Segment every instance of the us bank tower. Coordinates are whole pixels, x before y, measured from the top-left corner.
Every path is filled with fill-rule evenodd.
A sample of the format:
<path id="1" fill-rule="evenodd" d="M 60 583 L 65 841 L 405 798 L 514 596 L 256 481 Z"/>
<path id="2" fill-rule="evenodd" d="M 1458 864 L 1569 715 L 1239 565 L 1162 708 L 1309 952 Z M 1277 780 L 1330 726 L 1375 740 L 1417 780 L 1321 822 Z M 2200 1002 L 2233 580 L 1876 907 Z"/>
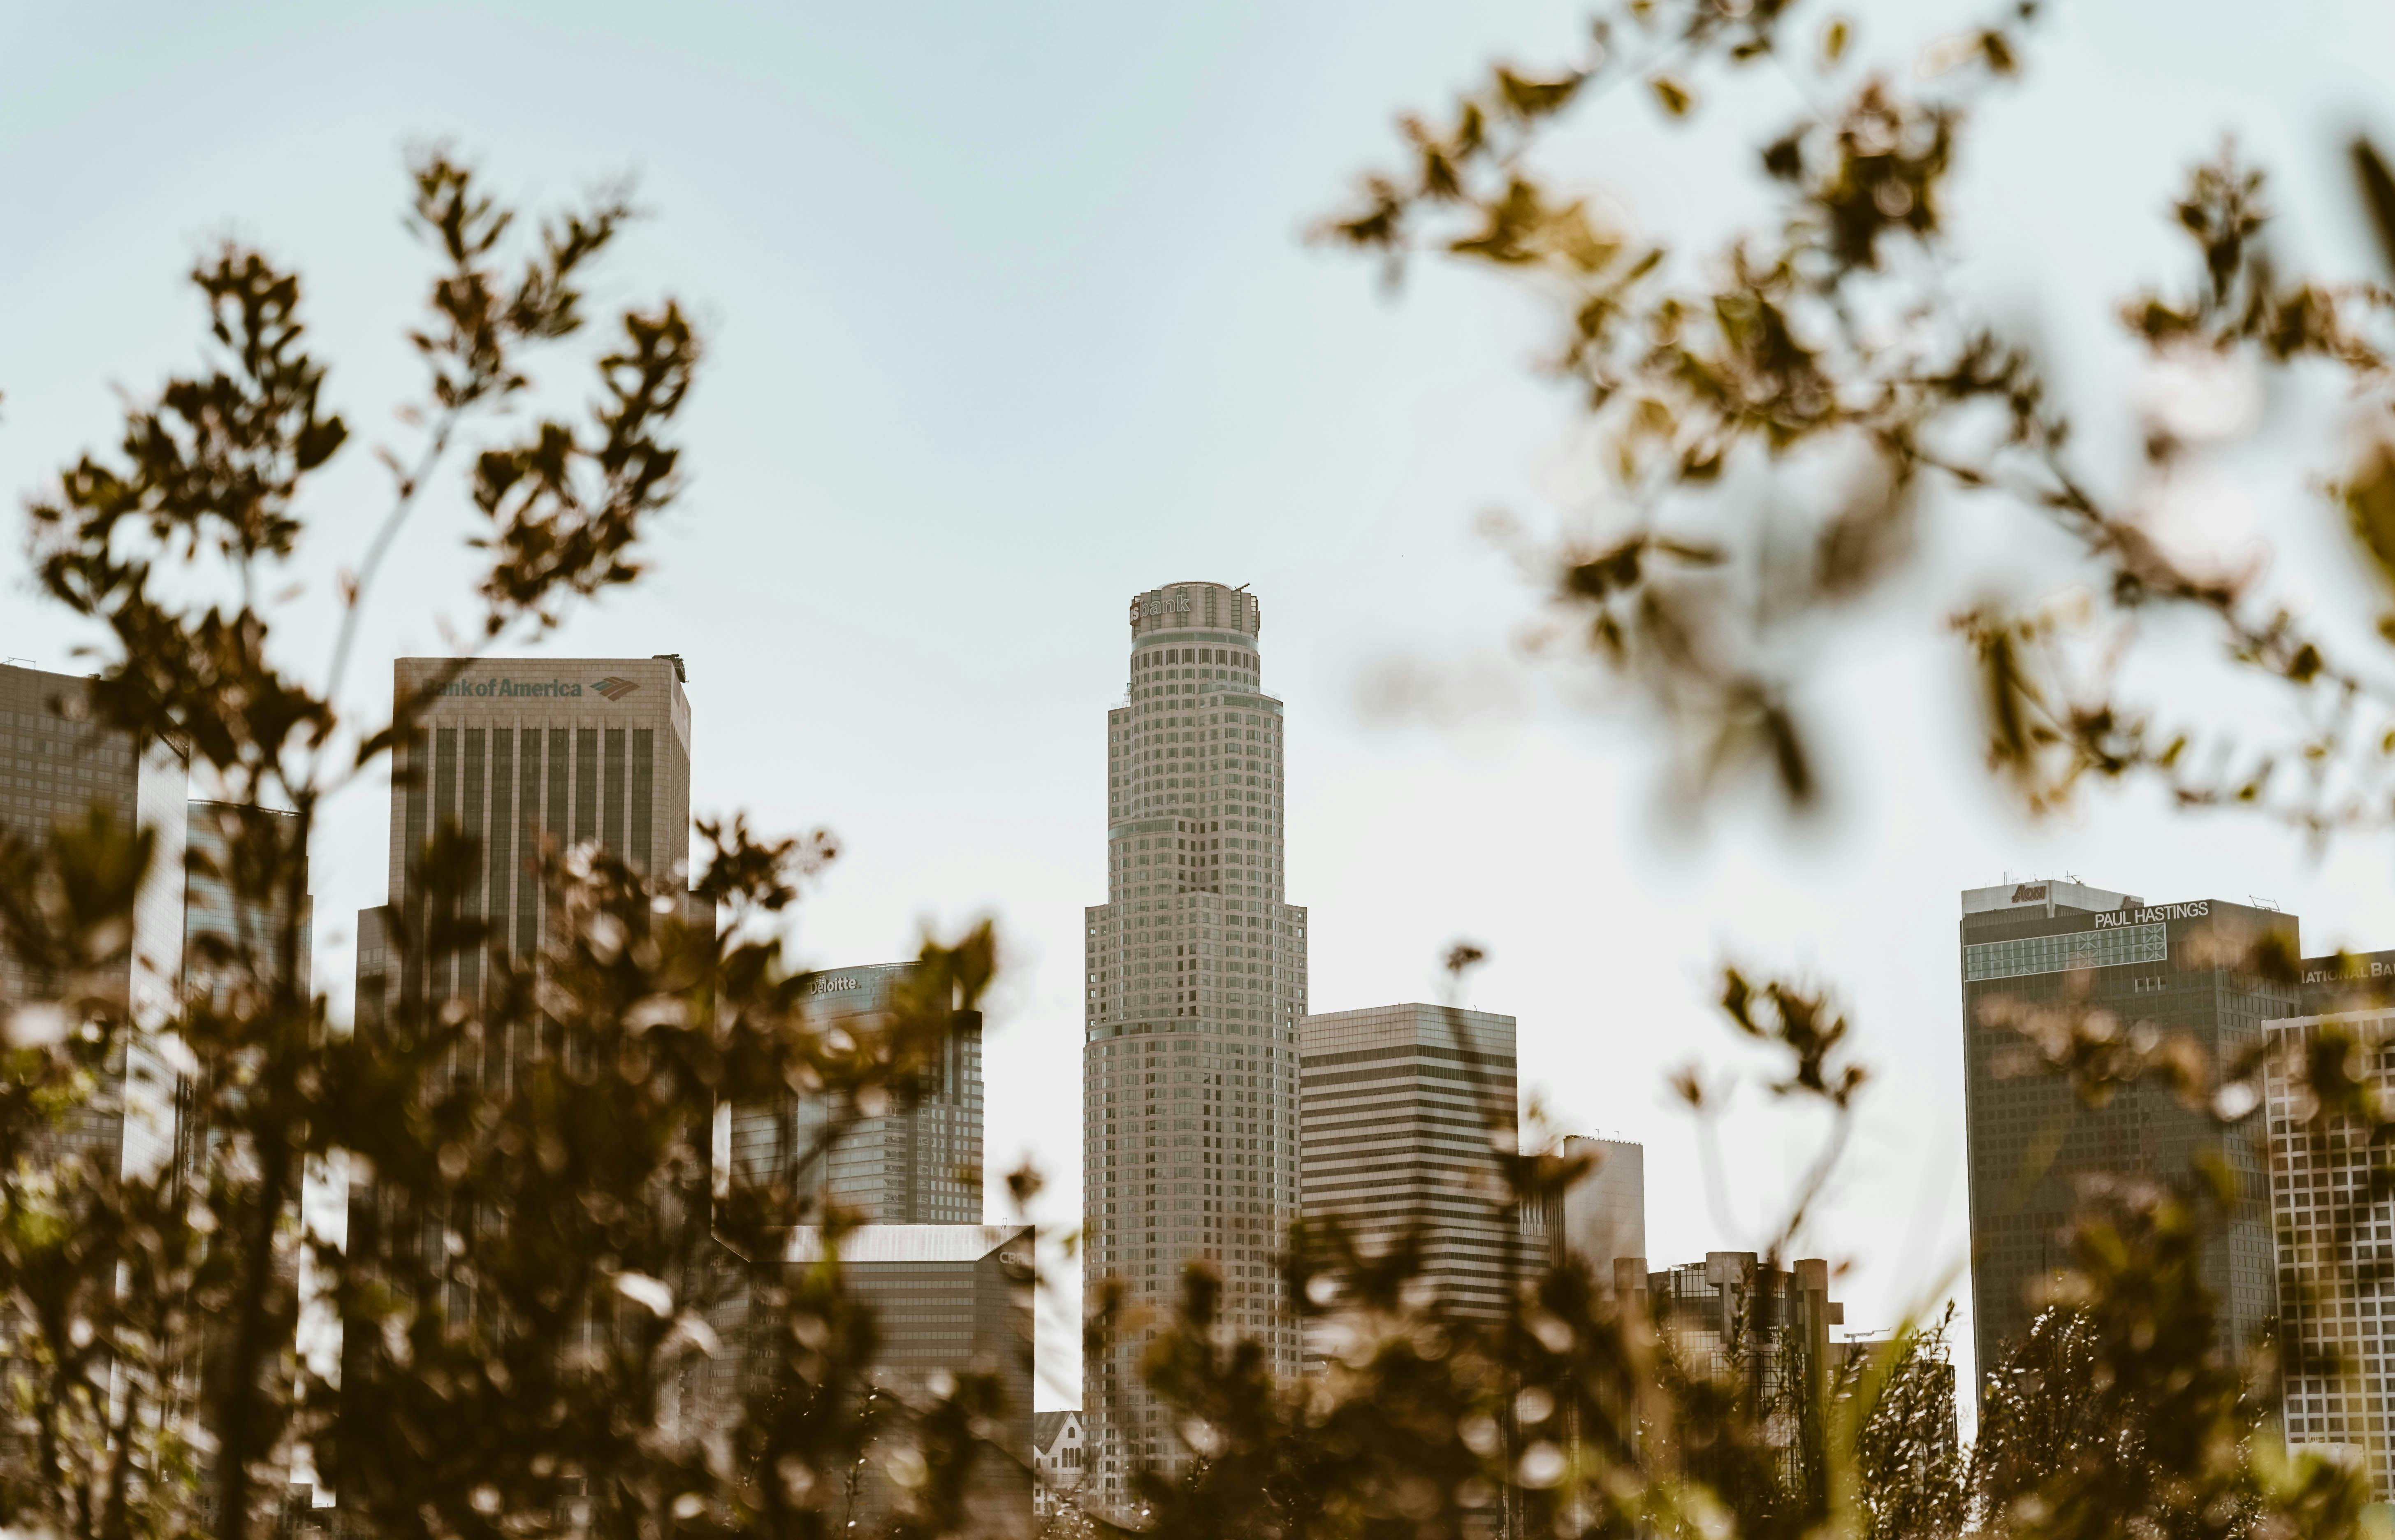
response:
<path id="1" fill-rule="evenodd" d="M 1085 1272 L 1090 1285 L 1120 1279 L 1137 1323 L 1085 1361 L 1084 1410 L 1092 1446 L 1090 1506 L 1105 1513 L 1127 1501 L 1129 1473 L 1143 1464 L 1175 1470 L 1188 1454 L 1160 1407 L 1138 1384 L 1138 1359 L 1158 1324 L 1171 1317 L 1183 1264 L 1203 1259 L 1223 1277 L 1223 1330 L 1262 1341 L 1277 1374 L 1299 1370 L 1301 1346 L 1273 1262 L 1299 1204 L 1296 1023 L 1306 1013 L 1306 910 L 1284 902 L 1284 705 L 1262 687 L 1257 597 L 1216 583 L 1190 582 L 1153 589 L 1131 600 L 1126 691 L 1106 718 L 1107 901 L 1085 914 Z"/>

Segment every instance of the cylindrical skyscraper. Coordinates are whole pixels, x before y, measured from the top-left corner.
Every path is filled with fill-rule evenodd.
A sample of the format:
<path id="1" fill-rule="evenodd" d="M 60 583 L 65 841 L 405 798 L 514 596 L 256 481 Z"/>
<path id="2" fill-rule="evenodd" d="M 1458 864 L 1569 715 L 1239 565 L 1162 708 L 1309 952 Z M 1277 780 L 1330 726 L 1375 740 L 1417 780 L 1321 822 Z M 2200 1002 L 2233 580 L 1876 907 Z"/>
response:
<path id="1" fill-rule="evenodd" d="M 1175 1468 L 1188 1452 L 1138 1380 L 1137 1360 L 1157 1323 L 1171 1316 L 1181 1264 L 1203 1258 L 1222 1274 L 1224 1330 L 1264 1342 L 1277 1373 L 1296 1373 L 1301 1347 L 1273 1262 L 1298 1206 L 1295 1023 L 1306 1009 L 1306 911 L 1284 903 L 1283 703 L 1260 689 L 1260 606 L 1252 594 L 1209 582 L 1152 589 L 1131 601 L 1128 689 L 1107 720 L 1108 902 L 1086 910 L 1085 1185 L 1088 1282 L 1120 1278 L 1145 1323 L 1085 1362 L 1084 1417 L 1094 1451 L 1084 1500 L 1100 1513 L 1122 1506 L 1130 1470 L 1143 1462 Z"/>

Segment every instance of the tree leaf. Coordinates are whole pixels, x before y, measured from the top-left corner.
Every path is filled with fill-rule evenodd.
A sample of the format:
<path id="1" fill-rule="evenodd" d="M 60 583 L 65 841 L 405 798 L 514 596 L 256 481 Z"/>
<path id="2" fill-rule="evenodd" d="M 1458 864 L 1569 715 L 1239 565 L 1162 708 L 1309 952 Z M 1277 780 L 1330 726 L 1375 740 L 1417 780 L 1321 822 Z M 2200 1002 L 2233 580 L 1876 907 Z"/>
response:
<path id="1" fill-rule="evenodd" d="M 2357 138 L 2351 145 L 2351 153 L 2366 209 L 2380 246 L 2380 254 L 2391 272 L 2395 272 L 2395 178 L 2368 139 Z"/>

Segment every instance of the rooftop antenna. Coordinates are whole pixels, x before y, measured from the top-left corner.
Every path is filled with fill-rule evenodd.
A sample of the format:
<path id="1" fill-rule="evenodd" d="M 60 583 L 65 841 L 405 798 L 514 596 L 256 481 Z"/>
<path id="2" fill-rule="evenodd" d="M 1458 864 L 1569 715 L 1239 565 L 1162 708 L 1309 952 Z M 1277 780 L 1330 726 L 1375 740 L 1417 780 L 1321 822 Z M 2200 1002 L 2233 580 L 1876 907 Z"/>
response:
<path id="1" fill-rule="evenodd" d="M 1233 591 L 1237 592 L 1244 592 L 1250 585 L 1247 583 L 1243 583 L 1235 588 Z"/>

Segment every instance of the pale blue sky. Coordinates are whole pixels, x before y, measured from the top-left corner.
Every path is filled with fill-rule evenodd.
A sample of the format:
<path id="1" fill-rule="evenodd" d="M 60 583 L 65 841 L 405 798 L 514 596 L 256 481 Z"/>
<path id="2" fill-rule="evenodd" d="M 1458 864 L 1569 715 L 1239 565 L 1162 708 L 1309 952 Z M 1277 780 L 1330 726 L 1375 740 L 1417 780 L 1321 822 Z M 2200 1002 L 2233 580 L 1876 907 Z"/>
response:
<path id="1" fill-rule="evenodd" d="M 2378 847 L 2313 865 L 2277 836 L 2220 823 L 2190 840 L 2141 796 L 2097 801 L 2059 828 L 2025 830 L 1977 785 L 1939 591 L 1890 604 L 1869 636 L 1835 650 L 1824 710 L 1886 698 L 1918 733 L 1840 763 L 1853 817 L 1806 836 L 1736 813 L 1696 838 L 1659 830 L 1634 722 L 1589 709 L 1566 675 L 1529 684 L 1506 650 L 1531 604 L 1471 521 L 1494 504 L 1538 524 L 1584 485 L 1556 399 L 1526 377 L 1538 313 L 1487 282 L 1425 272 L 1392 304 L 1365 267 L 1299 242 L 1357 169 L 1388 154 L 1396 109 L 1436 104 L 1494 56 L 1539 61 L 1578 35 L 1570 4 L 1187 7 L 20 6 L 0 13 L 0 483 L 15 496 L 111 427 L 113 386 L 139 392 L 192 355 L 195 309 L 176 278 L 195 246 L 230 229 L 304 269 L 337 405 L 374 440 L 409 378 L 397 328 L 421 268 L 397 224 L 402 145 L 448 136 L 504 187 L 543 201 L 629 168 L 655 214 L 609 270 L 615 298 L 671 287 L 706 317 L 713 352 L 688 422 L 692 491 L 656 544 L 657 580 L 575 621 L 554 651 L 688 657 L 700 809 L 751 808 L 768 827 L 829 824 L 849 852 L 799 923 L 809 957 L 840 963 L 903 954 L 920 918 L 1000 917 L 1013 962 L 992 1022 L 988 1155 L 996 1171 L 1028 1151 L 1052 1174 L 1051 1219 L 1078 1215 L 1078 911 L 1103 896 L 1103 710 L 1119 688 L 1127 597 L 1175 578 L 1250 583 L 1264 602 L 1266 681 L 1290 702 L 1289 896 L 1314 910 L 1312 1000 L 1326 1010 L 1427 996 L 1444 943 L 1468 935 L 1493 951 L 1472 1003 L 1520 1016 L 1524 1073 L 1564 1124 L 1647 1141 L 1650 1251 L 1659 1263 L 1756 1241 L 1806 1136 L 1764 1119 L 1730 1131 L 1734 1213 L 1707 1203 L 1689 1132 L 1659 1095 L 1665 1068 L 1728 1049 L 1706 1014 L 1705 971 L 1717 953 L 1810 967 L 1846 985 L 1881 1075 L 1849 1178 L 1811 1248 L 1853 1261 L 1848 1321 L 1878 1326 L 1960 1264 L 1964 1234 L 1953 892 L 2007 872 L 2065 870 L 2153 898 L 2262 894 L 2306 914 L 2309 943 L 2395 944 Z M 2348 268 L 2362 259 L 2337 146 L 2387 91 L 2395 30 L 2382 7 L 2314 2 L 2250 10 L 2160 3 L 2064 7 L 1969 154 L 1955 211 L 1979 251 L 1956 291 L 2036 332 L 2084 370 L 2081 405 L 2116 427 L 2129 382 L 2105 328 L 2110 297 L 2171 255 L 2161 214 L 2181 167 L 2231 133 L 2276 169 L 2294 253 Z M 1718 233 L 1755 215 L 1748 140 L 1795 103 L 1785 78 L 1743 76 L 1696 130 L 1664 127 L 1630 95 L 1585 113 L 1558 165 L 1640 226 Z M 390 657 L 439 649 L 435 600 L 462 617 L 464 512 L 431 507 L 374 605 L 358 710 L 386 702 Z M 322 977 L 346 987 L 350 917 L 381 898 L 384 807 L 369 788 L 340 811 L 316 856 Z M 1361 709 L 1362 680 L 1393 656 L 1467 660 L 1487 682 L 1466 726 L 1389 725 Z M 317 498 L 317 578 L 361 549 L 380 487 L 359 453 Z M 0 599 L 0 652 L 66 669 L 75 635 L 14 581 Z M 1866 7 L 1861 52 L 1899 60 L 1932 28 L 1921 7 Z M 2291 569 L 2338 582 L 2317 519 L 2286 504 Z M 1064 1401 L 1078 1393 L 1068 1331 L 1048 1341 Z M 322 610 L 293 620 L 294 657 L 323 640 Z"/>

